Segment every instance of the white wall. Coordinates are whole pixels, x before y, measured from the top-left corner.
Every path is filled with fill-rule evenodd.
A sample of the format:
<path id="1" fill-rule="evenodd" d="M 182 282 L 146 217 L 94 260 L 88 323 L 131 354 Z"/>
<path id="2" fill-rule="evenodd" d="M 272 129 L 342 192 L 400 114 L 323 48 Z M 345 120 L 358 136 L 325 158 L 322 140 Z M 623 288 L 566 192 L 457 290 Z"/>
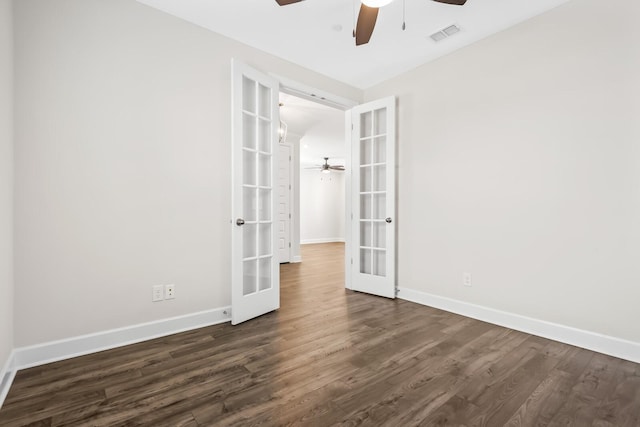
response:
<path id="1" fill-rule="evenodd" d="M 640 4 L 630 1 L 616 2 L 615 6 L 597 0 L 577 0 L 364 92 L 369 101 L 387 95 L 399 95 L 399 285 L 404 287 L 640 343 L 640 329 L 637 322 L 640 297 L 640 30 Z M 462 272 L 472 272 L 474 286 L 465 289 L 462 284 Z"/>
<path id="2" fill-rule="evenodd" d="M 345 235 L 344 217 L 345 213 L 344 203 L 345 193 L 345 186 L 344 173 L 334 172 L 327 174 L 322 173 L 318 170 L 302 169 L 300 175 L 300 228 L 301 244 L 337 241 L 344 241 Z"/>
<path id="3" fill-rule="evenodd" d="M 15 3 L 16 81 L 16 210 L 15 247 L 16 315 L 15 340 L 18 347 L 230 305 L 230 61 L 233 56 L 265 71 L 293 78 L 307 85 L 355 99 L 363 97 L 360 91 L 130 0 L 22 0 Z M 151 285 L 176 283 L 176 300 L 151 303 Z"/>
<path id="4" fill-rule="evenodd" d="M 0 374 L 13 348 L 14 339 L 13 334 L 13 293 L 14 289 L 13 276 L 13 69 L 12 0 L 0 0 L 0 296 Z M 4 378 L 0 378 L 0 385 Z"/>

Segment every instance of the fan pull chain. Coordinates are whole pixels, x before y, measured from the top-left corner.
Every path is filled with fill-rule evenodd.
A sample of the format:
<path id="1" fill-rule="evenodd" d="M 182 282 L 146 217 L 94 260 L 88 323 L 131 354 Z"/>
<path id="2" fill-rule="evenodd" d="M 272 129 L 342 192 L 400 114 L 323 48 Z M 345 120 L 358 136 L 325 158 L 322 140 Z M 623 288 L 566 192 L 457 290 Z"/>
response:
<path id="1" fill-rule="evenodd" d="M 405 31 L 406 29 L 406 0 L 403 0 L 403 17 L 402 30 Z"/>

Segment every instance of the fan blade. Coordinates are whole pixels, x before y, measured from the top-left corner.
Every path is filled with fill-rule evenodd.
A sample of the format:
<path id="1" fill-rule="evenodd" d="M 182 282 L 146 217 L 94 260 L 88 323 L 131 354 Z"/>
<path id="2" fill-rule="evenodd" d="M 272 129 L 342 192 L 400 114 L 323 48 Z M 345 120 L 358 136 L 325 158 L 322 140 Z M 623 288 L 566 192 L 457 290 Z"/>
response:
<path id="1" fill-rule="evenodd" d="M 461 6 L 465 4 L 467 0 L 432 0 L 436 2 L 443 3 L 453 5 L 457 5 Z"/>
<path id="2" fill-rule="evenodd" d="M 283 6 L 295 3 L 302 1 L 303 0 L 276 0 L 277 3 L 281 6 Z"/>
<path id="3" fill-rule="evenodd" d="M 356 41 L 356 46 L 368 43 L 374 30 L 378 14 L 379 8 L 372 8 L 361 4 L 357 22 L 355 35 Z"/>
<path id="4" fill-rule="evenodd" d="M 340 165 L 335 165 L 337 166 L 329 166 L 329 169 L 335 170 L 339 170 L 344 171 L 345 169 L 345 167 Z"/>

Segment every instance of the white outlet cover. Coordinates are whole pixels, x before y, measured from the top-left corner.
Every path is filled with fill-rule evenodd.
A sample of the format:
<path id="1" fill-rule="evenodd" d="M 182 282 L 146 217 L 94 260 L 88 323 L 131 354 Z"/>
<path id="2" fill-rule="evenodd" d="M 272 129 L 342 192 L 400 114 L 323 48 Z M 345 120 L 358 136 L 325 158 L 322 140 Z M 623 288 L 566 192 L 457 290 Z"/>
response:
<path id="1" fill-rule="evenodd" d="M 463 282 L 464 286 L 471 287 L 472 285 L 472 278 L 471 273 L 464 273 L 463 276 Z"/>
<path id="2" fill-rule="evenodd" d="M 152 302 L 156 302 L 161 301 L 164 299 L 164 290 L 162 285 L 156 285 L 152 287 Z"/>
<path id="3" fill-rule="evenodd" d="M 175 297 L 175 285 L 173 284 L 167 284 L 169 285 L 165 285 L 165 299 L 174 299 Z"/>

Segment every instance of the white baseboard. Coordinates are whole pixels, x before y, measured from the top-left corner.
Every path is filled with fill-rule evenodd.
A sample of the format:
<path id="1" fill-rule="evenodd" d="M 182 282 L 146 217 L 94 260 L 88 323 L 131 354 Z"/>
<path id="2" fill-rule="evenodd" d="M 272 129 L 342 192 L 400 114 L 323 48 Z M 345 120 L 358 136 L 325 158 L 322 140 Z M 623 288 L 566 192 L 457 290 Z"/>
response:
<path id="1" fill-rule="evenodd" d="M 469 303 L 405 288 L 399 288 L 398 298 L 454 313 L 523 332 L 557 341 L 594 351 L 638 363 L 640 363 L 640 343 L 625 340 L 567 326 L 519 315 Z"/>
<path id="2" fill-rule="evenodd" d="M 14 349 L 13 370 L 19 370 L 106 350 L 187 331 L 230 321 L 230 307 L 224 307 L 216 309 L 209 310 L 161 320 L 90 334 L 21 348 Z"/>
<path id="3" fill-rule="evenodd" d="M 125 327 L 51 342 L 14 349 L 0 372 L 0 408 L 2 406 L 18 370 L 98 352 L 161 337 L 230 321 L 230 306 L 216 309 Z"/>
<path id="4" fill-rule="evenodd" d="M 302 257 L 300 256 L 293 256 L 292 259 L 291 263 L 298 263 L 302 262 Z"/>
<path id="5" fill-rule="evenodd" d="M 345 238 L 337 237 L 333 237 L 335 238 L 329 238 L 309 239 L 305 239 L 300 241 L 300 245 L 306 244 L 310 244 L 331 243 L 340 242 L 344 243 L 345 242 Z"/>
<path id="6" fill-rule="evenodd" d="M 6 362 L 0 371 L 0 408 L 1 408 L 12 384 L 14 378 L 16 373 L 16 369 L 14 367 L 14 350 L 9 355 L 9 356 Z"/>

